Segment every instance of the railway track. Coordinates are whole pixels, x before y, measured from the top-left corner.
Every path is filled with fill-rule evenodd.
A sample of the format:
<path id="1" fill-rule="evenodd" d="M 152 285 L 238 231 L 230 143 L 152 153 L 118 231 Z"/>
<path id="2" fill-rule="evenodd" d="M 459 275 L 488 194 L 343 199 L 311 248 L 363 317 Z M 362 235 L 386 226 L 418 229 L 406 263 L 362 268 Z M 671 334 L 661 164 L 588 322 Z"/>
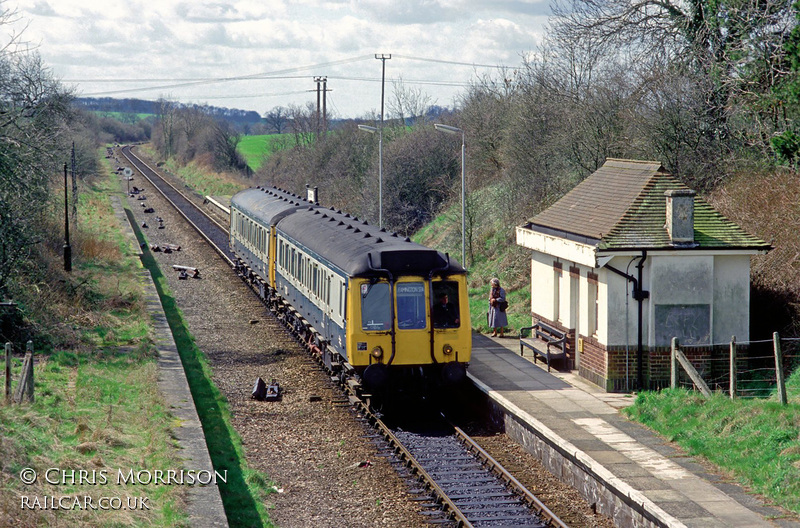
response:
<path id="1" fill-rule="evenodd" d="M 414 427 L 390 426 L 373 417 L 375 427 L 381 432 L 382 438 L 375 442 L 379 448 L 392 453 L 409 473 L 412 489 L 431 524 L 464 527 L 504 527 L 527 528 L 557 527 L 566 528 L 565 524 L 462 430 L 451 424 L 442 416 L 422 420 L 421 428 L 418 415 Z"/>
<path id="2" fill-rule="evenodd" d="M 232 265 L 235 257 L 228 247 L 228 228 L 212 218 L 182 191 L 165 179 L 153 168 L 134 154 L 130 146 L 126 146 L 121 149 L 122 154 L 134 168 L 140 172 L 173 206 L 192 226 L 228 263 Z M 145 206 L 144 201 L 141 206 Z"/>
<path id="3" fill-rule="evenodd" d="M 423 420 L 424 426 L 420 428 L 418 415 L 413 429 L 407 425 L 388 425 L 372 412 L 368 401 L 362 401 L 355 386 L 337 376 L 331 376 L 347 394 L 349 403 L 365 416 L 376 432 L 373 436 L 376 445 L 385 455 L 393 457 L 401 473 L 406 473 L 423 514 L 431 524 L 446 526 L 471 527 L 557 527 L 566 528 L 565 524 L 463 431 L 438 417 Z M 232 266 L 235 256 L 228 249 L 228 231 L 226 227 L 210 217 L 189 195 L 165 179 L 153 168 L 139 158 L 127 146 L 122 148 L 122 154 L 172 205 L 213 248 Z M 294 324 L 287 324 L 288 328 L 306 347 L 310 348 Z M 256 293 L 253 283 L 245 281 Z"/>

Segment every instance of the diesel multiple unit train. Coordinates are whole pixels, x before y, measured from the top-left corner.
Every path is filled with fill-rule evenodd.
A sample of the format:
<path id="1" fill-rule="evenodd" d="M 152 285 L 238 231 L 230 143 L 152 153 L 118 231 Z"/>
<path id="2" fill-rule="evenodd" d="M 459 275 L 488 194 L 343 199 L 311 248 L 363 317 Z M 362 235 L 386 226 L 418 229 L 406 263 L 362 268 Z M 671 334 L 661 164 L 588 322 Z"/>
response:
<path id="1" fill-rule="evenodd" d="M 230 245 L 237 258 L 236 265 L 239 272 L 250 281 L 270 308 L 281 316 L 321 357 L 329 370 L 355 373 L 369 391 L 415 387 L 431 389 L 458 382 L 464 378 L 471 353 L 471 334 L 465 269 L 447 255 L 371 225 L 339 210 L 322 207 L 317 203 L 277 188 L 254 187 L 232 196 L 230 211 Z"/>

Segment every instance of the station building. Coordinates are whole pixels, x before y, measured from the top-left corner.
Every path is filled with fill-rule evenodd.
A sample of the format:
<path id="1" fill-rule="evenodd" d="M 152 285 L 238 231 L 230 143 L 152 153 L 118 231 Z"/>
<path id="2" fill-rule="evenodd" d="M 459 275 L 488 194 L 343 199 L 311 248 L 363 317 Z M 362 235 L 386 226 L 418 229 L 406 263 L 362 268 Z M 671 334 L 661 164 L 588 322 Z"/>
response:
<path id="1" fill-rule="evenodd" d="M 670 343 L 673 336 L 686 345 L 700 345 L 693 354 L 711 353 L 715 345 L 726 345 L 734 335 L 738 341 L 749 341 L 750 285 L 750 257 L 771 250 L 771 246 L 730 221 L 663 168 L 660 162 L 608 159 L 604 165 L 546 210 L 515 229 L 517 244 L 531 250 L 531 315 L 534 323 L 541 321 L 566 333 L 569 365 L 583 377 L 610 392 L 626 391 L 668 386 L 670 373 Z"/>

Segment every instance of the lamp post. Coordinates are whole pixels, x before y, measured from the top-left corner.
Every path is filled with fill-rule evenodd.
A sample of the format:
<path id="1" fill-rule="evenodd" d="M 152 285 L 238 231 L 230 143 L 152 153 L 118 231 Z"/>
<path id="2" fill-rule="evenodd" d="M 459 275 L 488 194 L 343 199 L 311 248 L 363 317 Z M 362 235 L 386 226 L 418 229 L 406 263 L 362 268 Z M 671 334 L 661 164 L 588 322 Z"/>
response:
<path id="1" fill-rule="evenodd" d="M 366 125 L 359 124 L 358 128 L 363 131 L 373 134 L 378 131 L 379 137 L 379 227 L 383 228 L 382 221 L 382 129 Z"/>
<path id="2" fill-rule="evenodd" d="M 461 228 L 462 242 L 461 240 L 462 250 L 461 261 L 462 265 L 466 267 L 465 250 L 465 203 L 466 199 L 465 180 L 465 134 L 462 129 L 444 124 L 436 123 L 434 125 L 435 129 L 452 134 L 461 134 L 462 141 L 461 148 L 461 181 L 462 185 L 461 200 Z"/>

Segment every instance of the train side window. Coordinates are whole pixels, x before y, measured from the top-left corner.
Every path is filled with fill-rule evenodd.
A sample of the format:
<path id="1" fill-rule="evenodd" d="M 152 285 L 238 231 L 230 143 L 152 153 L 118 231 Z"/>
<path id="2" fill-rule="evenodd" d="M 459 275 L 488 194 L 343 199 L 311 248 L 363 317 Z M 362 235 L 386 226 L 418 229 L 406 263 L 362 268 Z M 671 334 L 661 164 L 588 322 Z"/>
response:
<path id="1" fill-rule="evenodd" d="M 390 287 L 386 282 L 373 284 L 365 283 L 361 285 L 361 309 L 362 329 L 366 331 L 381 331 L 390 330 L 391 324 Z"/>
<path id="2" fill-rule="evenodd" d="M 454 328 L 460 326 L 459 305 L 459 296 L 458 283 L 454 281 L 441 281 L 433 283 L 432 304 L 432 316 L 435 328 Z"/>
<path id="3" fill-rule="evenodd" d="M 425 292 L 424 283 L 420 282 L 397 283 L 396 290 L 397 296 L 396 300 L 397 308 L 397 324 L 399 329 L 422 329 L 426 327 L 427 318 L 426 314 L 427 310 L 425 298 Z"/>
<path id="4" fill-rule="evenodd" d="M 346 290 L 347 290 L 345 282 L 339 282 L 339 317 L 344 318 L 346 310 Z"/>
<path id="5" fill-rule="evenodd" d="M 327 275 L 326 285 L 325 300 L 325 305 L 330 306 L 331 301 L 330 296 L 331 298 L 331 276 Z"/>

